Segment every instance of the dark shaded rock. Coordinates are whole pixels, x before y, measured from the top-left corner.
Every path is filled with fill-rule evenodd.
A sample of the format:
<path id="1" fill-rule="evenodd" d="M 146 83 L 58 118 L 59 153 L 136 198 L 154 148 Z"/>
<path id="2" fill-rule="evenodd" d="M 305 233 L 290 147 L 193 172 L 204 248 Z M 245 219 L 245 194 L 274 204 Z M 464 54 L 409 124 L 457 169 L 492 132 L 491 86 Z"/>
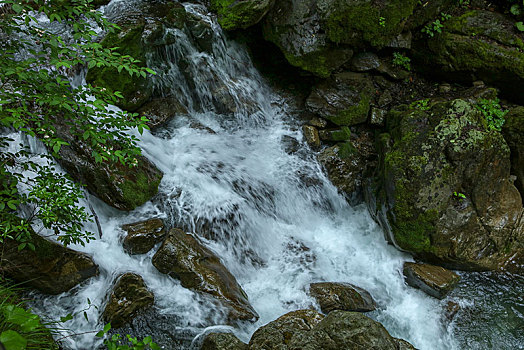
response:
<path id="1" fill-rule="evenodd" d="M 511 160 L 511 173 L 516 176 L 516 180 L 515 185 L 524 198 L 524 107 L 519 106 L 511 109 L 505 117 L 505 122 L 502 128 L 503 135 L 510 148 Z"/>
<path id="2" fill-rule="evenodd" d="M 2 250 L 1 263 L 3 272 L 17 282 L 48 294 L 59 294 L 67 291 L 89 278 L 98 275 L 98 267 L 88 255 L 73 250 L 56 243 L 49 241 L 32 231 L 30 240 L 26 243 L 32 243 L 35 247 L 34 251 L 27 247 L 19 251 L 18 248 L 19 242 L 5 238 L 2 245 Z"/>
<path id="3" fill-rule="evenodd" d="M 187 114 L 187 109 L 176 99 L 172 97 L 165 97 L 163 98 L 156 98 L 152 100 L 144 105 L 137 111 L 139 115 L 148 118 L 149 121 L 146 124 L 153 130 L 163 125 L 176 116 L 179 115 Z"/>
<path id="4" fill-rule="evenodd" d="M 319 132 L 319 136 L 322 141 L 335 142 L 340 142 L 349 141 L 351 137 L 351 132 L 349 128 L 347 127 L 343 127 L 335 129 L 330 129 L 322 130 Z"/>
<path id="5" fill-rule="evenodd" d="M 317 301 L 323 313 L 327 314 L 334 310 L 354 311 L 361 312 L 366 312 L 375 310 L 375 302 L 369 293 L 363 289 L 348 283 L 322 282 L 324 283 L 312 283 L 310 286 L 310 293 Z"/>
<path id="6" fill-rule="evenodd" d="M 304 125 L 302 128 L 305 140 L 312 148 L 316 148 L 320 147 L 320 139 L 318 130 L 314 127 L 310 125 Z"/>
<path id="7" fill-rule="evenodd" d="M 524 34 L 515 29 L 514 22 L 501 14 L 485 10 L 473 10 L 465 13 L 461 16 L 453 17 L 444 23 L 442 33 L 430 39 L 425 38 L 418 43 L 414 51 L 416 59 L 421 63 L 420 68 L 427 68 L 429 73 L 438 72 L 439 76 L 462 82 L 480 79 L 499 88 L 509 97 L 517 101 L 524 101 L 524 54 L 522 50 L 524 46 Z"/>
<path id="8" fill-rule="evenodd" d="M 191 36 L 193 40 L 201 50 L 205 52 L 212 53 L 213 51 L 213 29 L 211 24 L 203 19 L 193 14 L 188 14 L 188 17 L 186 23 L 189 29 Z"/>
<path id="9" fill-rule="evenodd" d="M 360 313 L 335 310 L 325 317 L 311 310 L 300 310 L 291 312 L 260 328 L 254 333 L 249 344 L 249 350 L 313 350 L 322 349 L 326 350 L 357 349 L 395 350 L 402 349 L 410 349 L 409 344 L 405 341 L 393 338 L 381 324 L 367 317 Z"/>
<path id="10" fill-rule="evenodd" d="M 147 288 L 141 276 L 133 273 L 125 273 L 118 278 L 109 296 L 109 299 L 104 310 L 103 315 L 105 322 L 110 322 L 113 328 L 119 328 L 131 321 L 140 311 L 150 308 L 154 303 L 154 296 Z"/>
<path id="11" fill-rule="evenodd" d="M 373 107 L 371 110 L 370 123 L 370 124 L 378 126 L 383 126 L 387 114 L 386 110 Z"/>
<path id="12" fill-rule="evenodd" d="M 240 341 L 237 337 L 232 334 L 228 333 L 211 333 L 206 336 L 202 345 L 201 350 L 248 350 L 248 345 Z"/>
<path id="13" fill-rule="evenodd" d="M 287 135 L 283 135 L 281 139 L 282 140 L 282 144 L 286 153 L 290 154 L 294 154 L 298 151 L 300 147 L 300 143 L 293 137 Z"/>
<path id="14" fill-rule="evenodd" d="M 249 343 L 249 350 L 255 350 L 278 349 L 290 349 L 289 345 L 293 338 L 298 337 L 303 337 L 322 321 L 324 316 L 317 312 L 312 310 L 299 310 L 288 313 L 260 328 L 253 334 Z"/>
<path id="15" fill-rule="evenodd" d="M 218 22 L 225 30 L 245 29 L 259 22 L 274 4 L 275 0 L 241 0 L 237 1 L 233 0 L 211 0 L 211 10 L 216 11 L 218 15 Z"/>
<path id="16" fill-rule="evenodd" d="M 407 49 L 411 49 L 412 39 L 413 35 L 412 35 L 411 31 L 405 31 L 407 32 L 400 33 L 387 44 L 388 47 L 392 48 Z"/>
<path id="17" fill-rule="evenodd" d="M 352 58 L 350 65 L 352 70 L 358 72 L 364 72 L 376 69 L 381 66 L 381 62 L 379 58 L 375 53 L 368 52 L 364 52 L 356 55 Z"/>
<path id="18" fill-rule="evenodd" d="M 327 121 L 321 118 L 315 117 L 314 117 L 307 123 L 310 125 L 315 127 L 319 129 L 323 129 L 327 127 L 328 123 Z"/>
<path id="19" fill-rule="evenodd" d="M 161 219 L 149 219 L 149 220 L 123 225 L 121 229 L 127 231 L 127 235 L 124 239 L 123 244 L 124 249 L 130 254 L 144 254 L 150 251 L 155 245 L 161 241 L 165 234 L 164 224 Z"/>
<path id="20" fill-rule="evenodd" d="M 200 244 L 194 236 L 186 233 L 179 229 L 172 229 L 167 235 L 162 245 L 152 259 L 152 263 L 159 271 L 179 280 L 184 287 L 212 295 L 220 300 L 231 309 L 228 317 L 233 320 L 258 320 L 258 315 L 249 303 L 247 296 L 232 274 L 225 267 L 214 253 Z"/>
<path id="21" fill-rule="evenodd" d="M 461 277 L 455 273 L 442 267 L 433 265 L 412 263 L 404 262 L 403 273 L 409 286 L 421 289 L 423 291 L 427 294 L 439 299 L 443 299 L 458 283 Z"/>
<path id="22" fill-rule="evenodd" d="M 451 301 L 450 301 L 446 304 L 445 315 L 445 316 L 448 321 L 452 321 L 455 316 L 460 310 L 460 306 L 458 303 Z"/>
<path id="23" fill-rule="evenodd" d="M 109 205 L 121 210 L 131 210 L 143 204 L 153 197 L 158 191 L 158 187 L 163 175 L 145 156 L 137 156 L 135 165 L 124 165 L 119 162 L 111 162 L 97 163 L 92 155 L 92 148 L 78 137 L 71 134 L 68 126 L 56 125 L 56 136 L 70 144 L 61 147 L 59 154 L 61 156 L 57 160 L 60 164 L 76 182 L 86 185 L 87 190 Z"/>
<path id="24" fill-rule="evenodd" d="M 513 255 L 522 251 L 524 229 L 522 220 L 523 210 L 520 194 L 510 180 L 510 150 L 499 131 L 488 128 L 485 118 L 476 107 L 472 99 L 468 98 L 469 102 L 459 99 L 452 101 L 429 101 L 425 107 L 416 103 L 391 110 L 387 117 L 387 132 L 378 137 L 381 150 L 379 171 L 367 200 L 372 213 L 383 227 L 388 239 L 401 249 L 412 253 L 423 260 L 459 269 L 481 270 L 501 268 Z"/>
<path id="25" fill-rule="evenodd" d="M 397 346 L 397 350 L 417 350 L 415 347 L 405 340 L 397 338 L 393 338 L 394 343 L 395 342 Z"/>
<path id="26" fill-rule="evenodd" d="M 338 125 L 343 125 L 348 126 L 363 123 L 367 120 L 370 108 L 370 104 L 374 95 L 374 88 L 372 80 L 368 75 L 356 73 L 341 73 L 336 75 L 332 78 L 314 87 L 306 102 L 306 108 L 310 111 Z"/>

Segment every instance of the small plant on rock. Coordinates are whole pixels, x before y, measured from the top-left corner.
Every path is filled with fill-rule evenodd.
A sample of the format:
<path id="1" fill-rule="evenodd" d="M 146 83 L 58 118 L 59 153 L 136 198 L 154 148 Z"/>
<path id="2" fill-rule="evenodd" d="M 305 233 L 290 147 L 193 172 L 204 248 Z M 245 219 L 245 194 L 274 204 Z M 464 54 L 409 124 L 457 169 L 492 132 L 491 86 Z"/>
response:
<path id="1" fill-rule="evenodd" d="M 501 108 L 499 99 L 487 100 L 489 99 L 480 99 L 476 106 L 477 109 L 481 112 L 485 119 L 489 130 L 493 130 L 500 131 L 505 121 L 504 118 L 508 111 Z"/>
<path id="2" fill-rule="evenodd" d="M 410 58 L 398 52 L 394 52 L 396 53 L 393 53 L 393 65 L 403 68 L 408 71 L 412 70 L 411 69 L 411 62 Z"/>

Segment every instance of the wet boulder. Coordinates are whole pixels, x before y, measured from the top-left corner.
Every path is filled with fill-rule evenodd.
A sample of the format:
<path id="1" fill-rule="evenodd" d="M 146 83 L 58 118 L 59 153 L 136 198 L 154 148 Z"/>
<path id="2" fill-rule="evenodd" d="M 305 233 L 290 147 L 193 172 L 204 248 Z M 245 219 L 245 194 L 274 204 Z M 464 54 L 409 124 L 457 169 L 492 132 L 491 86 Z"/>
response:
<path id="1" fill-rule="evenodd" d="M 160 219 L 150 219 L 144 221 L 123 225 L 122 228 L 127 234 L 123 242 L 124 249 L 130 254 L 144 254 L 150 251 L 156 244 L 160 242 L 165 235 L 165 230 L 163 221 Z"/>
<path id="2" fill-rule="evenodd" d="M 173 28 L 183 28 L 187 15 L 185 9 L 182 5 L 176 2 L 162 1 L 137 1 L 131 7 L 116 3 L 108 6 L 109 19 L 121 28 L 107 35 L 101 40 L 101 45 L 106 48 L 119 48 L 115 51 L 122 55 L 129 55 L 140 61 L 136 64 L 141 67 L 147 67 L 147 53 L 154 51 L 156 47 L 172 44 L 177 39 L 166 29 Z M 87 82 L 99 87 L 106 88 L 111 91 L 121 91 L 123 98 L 116 102 L 118 106 L 127 111 L 135 111 L 147 102 L 153 96 L 153 86 L 150 78 L 139 75 L 130 75 L 125 69 L 119 72 L 115 67 L 95 67 L 89 69 L 86 78 Z"/>
<path id="3" fill-rule="evenodd" d="M 275 0 L 211 0 L 211 10 L 215 11 L 218 15 L 218 21 L 222 28 L 227 30 L 244 29 L 256 24 L 262 19 L 274 4 Z"/>
<path id="4" fill-rule="evenodd" d="M 237 337 L 230 333 L 209 333 L 205 338 L 201 346 L 201 350 L 248 350 L 248 345 L 240 341 Z"/>
<path id="5" fill-rule="evenodd" d="M 157 129 L 167 123 L 173 118 L 178 115 L 185 115 L 189 112 L 187 110 L 180 101 L 173 97 L 164 97 L 160 98 L 155 98 L 141 107 L 138 111 L 139 115 L 146 117 L 148 120 L 147 124 L 151 130 Z"/>
<path id="6" fill-rule="evenodd" d="M 419 288 L 427 294 L 439 299 L 443 299 L 451 290 L 453 290 L 460 280 L 460 276 L 453 272 L 442 267 L 433 265 L 412 263 L 406 262 L 404 264 L 403 271 L 407 284 L 415 288 Z"/>
<path id="7" fill-rule="evenodd" d="M 510 148 L 511 160 L 511 172 L 516 178 L 515 185 L 521 193 L 521 196 L 524 195 L 524 107 L 518 106 L 511 109 L 505 117 L 505 122 L 502 128 L 502 133 Z"/>
<path id="8" fill-rule="evenodd" d="M 316 127 L 309 125 L 304 125 L 302 128 L 303 134 L 306 141 L 311 147 L 316 149 L 320 147 L 321 143 L 318 130 Z"/>
<path id="9" fill-rule="evenodd" d="M 179 229 L 172 229 L 167 235 L 164 241 L 152 260 L 153 265 L 161 272 L 179 280 L 184 287 L 214 296 L 230 309 L 229 316 L 230 320 L 258 320 L 258 315 L 249 303 L 248 298 L 246 294 L 233 276 L 221 262 L 219 258 L 210 250 L 205 247 L 191 234 L 186 233 Z"/>
<path id="10" fill-rule="evenodd" d="M 441 33 L 429 39 L 424 38 L 417 42 L 414 52 L 421 68 L 426 67 L 430 72 L 438 72 L 440 79 L 444 75 L 455 81 L 470 81 L 476 79 L 480 79 L 499 88 L 508 96 L 517 101 L 524 101 L 524 54 L 522 50 L 524 46 L 524 34 L 515 29 L 515 22 L 501 14 L 486 10 L 471 10 L 460 16 L 453 17 L 446 21 Z"/>
<path id="11" fill-rule="evenodd" d="M 376 304 L 369 292 L 363 289 L 348 283 L 323 282 L 321 283 L 311 283 L 309 291 L 310 295 L 315 298 L 320 307 L 322 312 L 326 314 L 334 310 L 338 310 L 362 312 L 366 312 L 375 310 Z"/>
<path id="12" fill-rule="evenodd" d="M 141 276 L 133 273 L 125 273 L 118 278 L 109 295 L 108 301 L 103 312 L 103 317 L 106 322 L 110 322 L 113 328 L 120 328 L 133 319 L 138 313 L 151 307 L 154 303 L 154 297 L 153 293 L 149 291 Z"/>
<path id="13" fill-rule="evenodd" d="M 3 271 L 11 278 L 22 285 L 37 289 L 42 292 L 48 294 L 59 294 L 67 291 L 86 280 L 99 274 L 98 267 L 88 255 L 73 250 L 65 247 L 60 244 L 50 241 L 33 232 L 28 243 L 32 243 L 35 247 L 34 251 L 27 247 L 19 251 L 18 248 L 19 242 L 9 239 L 4 239 L 2 246 L 2 255 L 1 259 Z"/>
<path id="14" fill-rule="evenodd" d="M 70 144 L 62 146 L 59 153 L 60 157 L 57 160 L 61 165 L 75 181 L 86 186 L 87 190 L 112 207 L 122 210 L 131 210 L 143 204 L 152 198 L 158 191 L 158 187 L 163 175 L 161 171 L 144 156 L 137 156 L 135 165 L 124 165 L 119 162 L 111 162 L 97 163 L 92 155 L 92 149 L 87 143 L 71 133 L 70 127 L 63 125 L 56 125 L 56 136 Z"/>
<path id="15" fill-rule="evenodd" d="M 400 106 L 390 111 L 387 117 L 386 132 L 378 136 L 380 163 L 373 185 L 368 192 L 367 200 L 372 213 L 384 229 L 387 239 L 402 250 L 410 252 L 422 260 L 457 269 L 478 270 L 500 269 L 514 254 L 522 253 L 522 246 L 524 230 L 522 200 L 511 179 L 510 172 L 510 149 L 499 131 L 492 128 L 473 100 L 456 99 L 452 101 L 420 101 L 409 106 Z"/>
<path id="16" fill-rule="evenodd" d="M 375 91 L 372 79 L 367 74 L 353 73 L 340 73 L 314 87 L 306 102 L 306 106 L 307 110 L 338 125 L 344 126 L 348 126 L 366 122 Z"/>
<path id="17" fill-rule="evenodd" d="M 300 310 L 291 312 L 260 328 L 253 335 L 249 344 L 249 350 L 276 349 L 284 350 L 317 349 L 335 350 L 342 349 L 375 349 L 380 350 L 385 349 L 398 350 L 399 348 L 410 349 L 410 344 L 402 340 L 393 338 L 381 324 L 357 312 L 335 310 L 325 317 L 313 310 Z"/>

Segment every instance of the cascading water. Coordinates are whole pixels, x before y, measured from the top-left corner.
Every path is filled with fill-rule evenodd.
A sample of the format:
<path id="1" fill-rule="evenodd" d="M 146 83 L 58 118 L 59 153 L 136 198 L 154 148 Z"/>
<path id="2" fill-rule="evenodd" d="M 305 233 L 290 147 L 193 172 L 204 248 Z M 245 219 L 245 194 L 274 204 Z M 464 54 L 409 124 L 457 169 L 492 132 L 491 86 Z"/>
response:
<path id="1" fill-rule="evenodd" d="M 177 42 L 151 54 L 149 63 L 159 72 L 155 88 L 166 94 L 176 94 L 189 111 L 187 115 L 178 116 L 167 126 L 154 134 L 147 132 L 141 137 L 142 152 L 164 172 L 159 194 L 149 203 L 129 213 L 114 210 L 93 197 L 89 199 L 99 218 L 103 229 L 103 238 L 73 248 L 90 254 L 100 267 L 100 275 L 69 292 L 58 296 L 40 297 L 34 306 L 35 310 L 53 320 L 70 313 L 79 315 L 64 325 L 78 335 L 65 331 L 62 341 L 68 349 L 92 349 L 101 344 L 89 331 L 103 328 L 100 318 L 107 294 L 118 274 L 131 271 L 141 275 L 148 287 L 155 295 L 155 309 L 122 331 L 149 334 L 166 348 L 188 348 L 194 338 L 209 326 L 228 329 L 247 342 L 255 329 L 289 311 L 311 307 L 315 302 L 305 293 L 309 283 L 321 281 L 349 282 L 368 290 L 376 300 L 378 309 L 368 315 L 380 321 L 393 336 L 406 339 L 419 349 L 447 349 L 460 348 L 443 322 L 443 303 L 405 285 L 401 271 L 403 262 L 412 258 L 387 245 L 380 229 L 372 220 L 364 206 L 351 207 L 329 182 L 309 149 L 305 146 L 295 120 L 284 99 L 271 91 L 253 67 L 245 49 L 225 38 L 219 27 L 200 5 L 185 4 L 186 10 L 209 24 L 212 29 L 212 49 L 207 52 L 197 48 L 184 30 L 172 29 Z M 158 272 L 151 263 L 153 252 L 132 257 L 123 251 L 121 225 L 159 216 L 171 227 L 180 227 L 196 233 L 208 247 L 216 253 L 242 286 L 260 317 L 257 323 L 231 328 L 225 325 L 224 313 L 208 298 L 182 287 L 179 282 Z M 294 138 L 301 144 L 294 152 L 287 151 L 285 141 Z M 106 11 L 116 11 L 127 3 L 113 1 Z M 179 60 L 184 60 L 184 68 L 180 69 Z M 96 226 L 87 228 L 96 233 Z M 87 319 L 81 315 L 86 308 Z"/>

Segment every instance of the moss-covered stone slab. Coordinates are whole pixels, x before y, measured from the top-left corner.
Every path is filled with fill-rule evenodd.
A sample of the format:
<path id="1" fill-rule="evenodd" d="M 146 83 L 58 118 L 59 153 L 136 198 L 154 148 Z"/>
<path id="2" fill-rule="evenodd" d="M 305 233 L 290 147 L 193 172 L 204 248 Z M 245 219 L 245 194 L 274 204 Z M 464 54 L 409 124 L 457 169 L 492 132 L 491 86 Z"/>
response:
<path id="1" fill-rule="evenodd" d="M 221 262 L 219 258 L 213 252 L 202 245 L 192 234 L 188 234 L 179 229 L 172 229 L 168 234 L 162 245 L 152 259 L 152 263 L 159 271 L 179 280 L 184 287 L 214 296 L 230 309 L 229 316 L 230 320 L 258 320 L 258 315 L 249 302 L 246 294 L 233 276 Z"/>
<path id="2" fill-rule="evenodd" d="M 276 0 L 211 0 L 211 9 L 218 13 L 218 22 L 225 30 L 245 29 L 258 23 L 270 9 Z"/>
<path id="3" fill-rule="evenodd" d="M 2 270 L 11 278 L 17 282 L 21 283 L 21 286 L 34 288 L 46 294 L 59 294 L 67 291 L 86 280 L 99 274 L 98 267 L 88 255 L 78 252 L 46 239 L 32 231 L 31 238 L 28 243 L 32 243 L 35 247 L 34 251 L 28 248 L 18 251 L 19 242 L 7 238 L 3 240 L 1 261 L 2 263 Z"/>
<path id="4" fill-rule="evenodd" d="M 418 288 L 425 292 L 427 294 L 439 299 L 443 299 L 450 291 L 454 289 L 460 280 L 460 276 L 453 272 L 442 267 L 428 264 L 419 264 L 406 262 L 403 267 L 403 271 L 407 284 L 413 287 Z"/>
<path id="5" fill-rule="evenodd" d="M 128 323 L 142 311 L 146 310 L 154 304 L 154 297 L 153 293 L 149 291 L 141 276 L 133 273 L 125 273 L 118 278 L 108 297 L 108 301 L 103 312 L 103 317 L 106 322 L 110 322 L 113 328 L 119 328 Z"/>
<path id="6" fill-rule="evenodd" d="M 314 283 L 310 284 L 309 292 L 317 301 L 323 313 L 327 314 L 332 311 L 337 310 L 363 312 L 367 312 L 375 310 L 376 304 L 369 292 L 363 289 L 348 283 L 326 282 L 322 282 L 320 283 Z"/>
<path id="7" fill-rule="evenodd" d="M 387 117 L 386 132 L 378 137 L 380 164 L 378 174 L 367 198 L 372 213 L 384 228 L 387 238 L 399 248 L 412 253 L 423 260 L 459 269 L 475 270 L 499 269 L 514 255 L 522 251 L 523 224 L 521 220 L 523 213 L 521 196 L 510 179 L 510 150 L 501 133 L 489 127 L 486 119 L 476 106 L 476 102 L 471 98 L 467 100 L 439 101 L 424 100 L 416 102 L 409 106 L 400 106 L 390 111 Z"/>
<path id="8" fill-rule="evenodd" d="M 445 22 L 441 33 L 428 40 L 420 40 L 414 48 L 415 58 L 422 63 L 421 70 L 425 67 L 441 75 L 448 73 L 446 77 L 450 79 L 462 81 L 471 81 L 472 77 L 482 80 L 499 88 L 508 96 L 517 101 L 524 101 L 524 34 L 515 29 L 515 23 L 501 14 L 485 10 L 472 10 L 458 17 L 453 17 Z"/>

